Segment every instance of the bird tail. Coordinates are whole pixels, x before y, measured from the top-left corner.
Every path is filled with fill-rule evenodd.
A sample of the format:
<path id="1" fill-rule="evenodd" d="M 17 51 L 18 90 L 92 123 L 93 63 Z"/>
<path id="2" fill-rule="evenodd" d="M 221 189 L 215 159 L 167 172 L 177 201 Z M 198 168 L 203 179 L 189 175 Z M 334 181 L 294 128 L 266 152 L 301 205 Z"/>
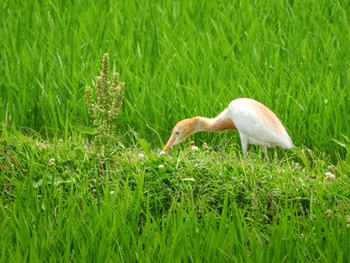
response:
<path id="1" fill-rule="evenodd" d="M 285 149 L 290 149 L 295 147 L 295 146 L 292 141 L 288 134 L 286 134 L 286 137 L 284 139 L 280 144 L 281 147 Z"/>

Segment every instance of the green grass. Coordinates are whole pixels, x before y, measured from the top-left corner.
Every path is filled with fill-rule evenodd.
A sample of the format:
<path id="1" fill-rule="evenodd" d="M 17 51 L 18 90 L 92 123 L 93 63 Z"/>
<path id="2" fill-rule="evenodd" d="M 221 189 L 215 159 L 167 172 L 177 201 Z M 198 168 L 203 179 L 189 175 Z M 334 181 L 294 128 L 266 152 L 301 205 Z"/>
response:
<path id="1" fill-rule="evenodd" d="M 295 159 L 283 158 L 278 165 L 266 167 L 263 154 L 250 154 L 251 160 L 243 165 L 236 153 L 238 146 L 230 147 L 223 151 L 207 150 L 191 151 L 189 147 L 168 156 L 158 156 L 154 159 L 140 156 L 141 150 L 137 148 L 116 148 L 112 156 L 98 157 L 91 146 L 85 143 L 71 143 L 56 141 L 51 144 L 18 135 L 9 137 L 1 142 L 2 157 L 1 162 L 2 175 L 0 183 L 1 215 L 0 262 L 41 262 L 62 261 L 87 262 L 113 261 L 172 262 L 185 261 L 204 262 L 222 261 L 255 262 L 306 262 L 327 262 L 331 261 L 346 262 L 350 247 L 349 180 L 348 173 L 349 165 L 345 162 L 335 168 L 336 180 L 327 180 L 324 175 L 326 168 L 323 163 L 317 163 L 311 171 L 297 164 Z"/>
<path id="2" fill-rule="evenodd" d="M 347 262 L 350 251 L 349 173 L 350 59 L 350 5 L 343 1 L 92 1 L 4 1 L 0 3 L 2 29 L 0 33 L 0 186 L 0 262 L 39 262 L 44 261 L 89 262 L 188 262 Z M 280 161 L 267 168 L 261 151 L 254 147 L 249 151 L 249 160 L 242 164 L 238 134 L 233 132 L 203 133 L 191 137 L 202 150 L 203 141 L 209 144 L 209 150 L 191 151 L 187 143 L 172 150 L 169 156 L 158 155 L 173 126 L 178 120 L 196 115 L 215 116 L 237 97 L 251 97 L 263 102 L 282 119 L 298 151 L 268 151 L 272 158 L 277 153 Z M 120 73 L 120 80 L 126 83 L 125 98 L 117 123 L 118 142 L 112 152 L 102 158 L 90 142 L 92 126 L 85 103 L 85 85 L 93 86 L 93 78 L 100 72 L 102 56 L 108 51 L 112 71 Z M 328 170 L 337 176 L 333 181 L 324 175 Z"/>

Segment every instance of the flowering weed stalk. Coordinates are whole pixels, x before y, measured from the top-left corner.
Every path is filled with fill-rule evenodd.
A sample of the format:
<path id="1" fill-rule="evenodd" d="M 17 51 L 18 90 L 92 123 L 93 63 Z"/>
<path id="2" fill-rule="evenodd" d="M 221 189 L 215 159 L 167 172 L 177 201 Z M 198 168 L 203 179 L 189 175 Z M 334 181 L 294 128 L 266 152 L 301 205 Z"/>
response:
<path id="1" fill-rule="evenodd" d="M 95 138 L 95 141 L 97 145 L 106 147 L 113 141 L 116 128 L 114 121 L 117 117 L 120 111 L 120 109 L 124 96 L 124 83 L 119 81 L 119 73 L 113 73 L 112 85 L 110 82 L 109 77 L 109 57 L 107 52 L 103 55 L 102 68 L 100 75 L 95 77 L 95 91 L 89 86 L 86 87 L 86 101 L 89 114 L 93 121 Z"/>

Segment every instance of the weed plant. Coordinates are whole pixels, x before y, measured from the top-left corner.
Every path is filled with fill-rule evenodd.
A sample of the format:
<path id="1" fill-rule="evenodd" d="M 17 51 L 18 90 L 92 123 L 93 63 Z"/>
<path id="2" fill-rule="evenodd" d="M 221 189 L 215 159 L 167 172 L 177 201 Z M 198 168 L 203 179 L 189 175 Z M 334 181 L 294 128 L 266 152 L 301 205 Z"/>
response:
<path id="1" fill-rule="evenodd" d="M 110 150 L 110 148 L 116 145 L 114 141 L 116 130 L 115 120 L 119 114 L 124 96 L 124 83 L 119 81 L 119 73 L 114 73 L 113 76 L 112 85 L 110 84 L 109 75 L 109 60 L 108 53 L 106 53 L 103 58 L 102 65 L 102 69 L 100 75 L 95 78 L 95 88 L 94 92 L 88 85 L 86 88 L 86 101 L 90 117 L 93 119 L 95 142 L 100 148 L 103 147 Z"/>

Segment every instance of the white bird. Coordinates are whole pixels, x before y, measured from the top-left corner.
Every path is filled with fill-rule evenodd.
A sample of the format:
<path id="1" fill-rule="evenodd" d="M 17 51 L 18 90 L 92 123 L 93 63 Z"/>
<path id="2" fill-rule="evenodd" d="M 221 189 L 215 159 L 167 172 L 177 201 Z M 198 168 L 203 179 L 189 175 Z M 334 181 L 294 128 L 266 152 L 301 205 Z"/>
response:
<path id="1" fill-rule="evenodd" d="M 268 108 L 259 102 L 255 100 L 247 98 L 239 98 L 230 102 L 229 106 L 215 118 L 208 118 L 199 116 L 183 120 L 177 123 L 174 127 L 171 136 L 162 151 L 166 152 L 173 146 L 180 143 L 192 134 L 202 131 L 210 132 L 229 129 L 234 129 L 239 132 L 244 160 L 246 159 L 248 144 L 261 145 L 268 164 L 270 163 L 266 147 L 274 147 L 278 146 L 288 150 L 295 147 L 286 130 L 276 115 Z"/>

